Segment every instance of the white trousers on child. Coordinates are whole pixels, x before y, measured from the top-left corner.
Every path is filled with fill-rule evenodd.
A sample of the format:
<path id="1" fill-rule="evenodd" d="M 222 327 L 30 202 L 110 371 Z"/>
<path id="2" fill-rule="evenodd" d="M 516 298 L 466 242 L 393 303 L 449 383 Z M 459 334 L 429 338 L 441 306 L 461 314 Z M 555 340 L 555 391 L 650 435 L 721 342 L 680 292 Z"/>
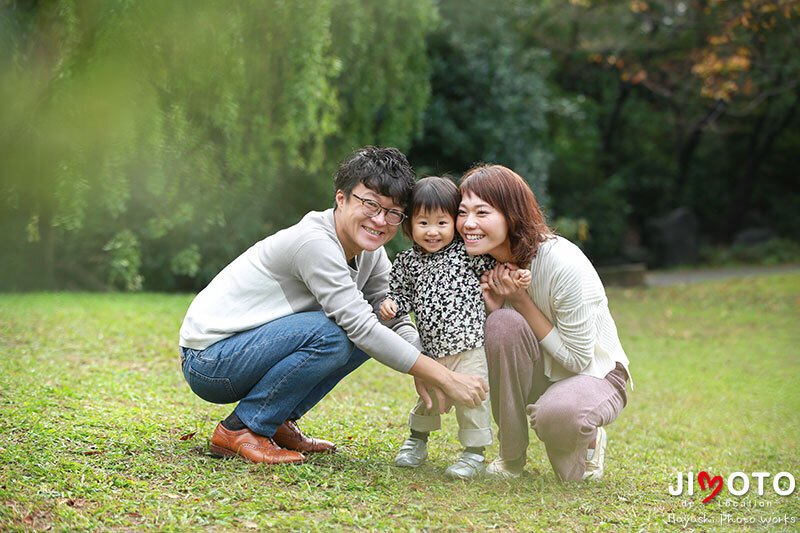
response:
<path id="1" fill-rule="evenodd" d="M 459 440 L 464 447 L 479 447 L 491 445 L 493 441 L 489 399 L 488 395 L 479 407 L 454 406 L 459 427 Z M 437 359 L 437 362 L 449 369 L 456 372 L 481 376 L 488 381 L 488 366 L 483 346 Z M 419 399 L 409 416 L 409 429 L 420 432 L 428 432 L 435 431 L 441 428 L 441 420 L 436 396 L 432 396 L 433 404 L 432 409 L 428 410 L 423 402 Z"/>

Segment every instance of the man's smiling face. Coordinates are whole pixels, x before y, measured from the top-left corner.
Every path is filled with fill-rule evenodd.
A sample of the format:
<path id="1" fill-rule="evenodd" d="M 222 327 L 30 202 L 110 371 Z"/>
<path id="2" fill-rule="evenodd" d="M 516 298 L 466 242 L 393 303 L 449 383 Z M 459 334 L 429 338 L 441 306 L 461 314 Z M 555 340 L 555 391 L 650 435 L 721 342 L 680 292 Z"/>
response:
<path id="1" fill-rule="evenodd" d="M 402 212 L 403 206 L 396 204 L 392 198 L 378 194 L 361 183 L 352 189 L 350 197 L 346 198 L 344 192 L 340 190 L 336 192 L 336 202 L 337 208 L 335 212 L 336 233 L 344 249 L 348 260 L 363 251 L 374 251 L 384 245 L 394 237 L 400 226 L 388 224 L 385 219 L 386 212 L 382 210 L 374 216 L 370 217 L 366 216 L 362 202 L 355 196 L 376 202 L 386 209 L 393 209 Z"/>

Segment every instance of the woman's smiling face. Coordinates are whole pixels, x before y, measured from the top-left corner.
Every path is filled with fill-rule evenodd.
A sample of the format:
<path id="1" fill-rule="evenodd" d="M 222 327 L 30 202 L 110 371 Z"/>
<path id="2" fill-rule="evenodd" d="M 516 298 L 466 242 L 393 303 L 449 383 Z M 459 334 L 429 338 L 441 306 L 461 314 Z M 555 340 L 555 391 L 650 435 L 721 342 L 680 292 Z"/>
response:
<path id="1" fill-rule="evenodd" d="M 508 226 L 505 216 L 481 198 L 469 192 L 463 195 L 459 207 L 456 226 L 464 241 L 467 252 L 471 255 L 489 254 L 500 262 L 506 262 L 511 260 L 510 240 L 508 234 Z"/>

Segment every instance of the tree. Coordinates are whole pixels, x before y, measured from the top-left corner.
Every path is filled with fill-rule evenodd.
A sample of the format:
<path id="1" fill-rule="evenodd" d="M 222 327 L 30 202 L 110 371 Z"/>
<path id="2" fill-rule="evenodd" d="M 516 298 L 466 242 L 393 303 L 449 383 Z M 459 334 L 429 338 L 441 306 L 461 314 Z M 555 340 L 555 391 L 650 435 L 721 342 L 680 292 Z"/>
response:
<path id="1" fill-rule="evenodd" d="M 423 137 L 412 146 L 410 158 L 423 174 L 460 174 L 477 162 L 497 162 L 512 168 L 530 182 L 541 201 L 547 203 L 547 184 L 550 155 L 546 141 L 547 131 L 548 87 L 545 80 L 551 66 L 545 50 L 524 47 L 515 24 L 524 5 L 519 2 L 442 0 L 439 5 L 442 22 L 428 40 L 429 55 L 433 66 L 431 103 L 425 113 Z"/>
<path id="2" fill-rule="evenodd" d="M 298 218 L 305 210 L 325 208 L 331 200 L 331 176 L 337 162 L 358 145 L 382 142 L 406 148 L 418 128 L 428 95 L 424 36 L 435 20 L 435 10 L 428 1 L 378 3 L 352 0 L 243 1 L 230 4 L 190 1 L 158 2 L 67 0 L 33 3 L 5 0 L 0 5 L 0 35 L 4 41 L 0 56 L 0 141 L 3 247 L 12 252 L 0 259 L 0 288 L 31 288 L 72 286 L 102 288 L 111 285 L 126 289 L 197 289 L 255 240 Z M 361 87 L 360 80 L 372 80 L 370 87 Z M 400 27 L 414 28 L 398 37 Z"/>
<path id="3" fill-rule="evenodd" d="M 796 114 L 800 73 L 795 53 L 798 36 L 793 27 L 800 5 L 796 0 L 746 0 L 741 2 L 634 0 L 628 3 L 582 0 L 565 7 L 562 2 L 540 2 L 531 8 L 527 21 L 529 45 L 550 48 L 556 60 L 555 81 L 568 98 L 583 99 L 578 107 L 594 121 L 596 162 L 605 178 L 615 184 L 628 209 L 627 224 L 641 229 L 647 219 L 681 205 L 691 206 L 699 215 L 707 234 L 716 240 L 728 240 L 745 224 L 768 224 L 790 233 L 791 224 L 766 214 L 764 206 L 775 203 L 774 194 L 787 198 L 787 175 L 766 175 L 763 171 L 781 137 L 798 125 Z M 555 193 L 569 163 L 558 156 L 552 168 L 551 185 Z M 765 179 L 773 180 L 769 186 L 761 187 Z M 580 179 L 568 176 L 573 185 Z"/>

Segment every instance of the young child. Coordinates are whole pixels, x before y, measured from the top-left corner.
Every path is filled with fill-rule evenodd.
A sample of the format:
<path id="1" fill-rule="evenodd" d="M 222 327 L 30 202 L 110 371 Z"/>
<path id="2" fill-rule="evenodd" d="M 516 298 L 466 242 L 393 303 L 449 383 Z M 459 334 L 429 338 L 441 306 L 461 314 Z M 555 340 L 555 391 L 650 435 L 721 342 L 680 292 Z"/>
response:
<path id="1" fill-rule="evenodd" d="M 414 313 L 424 352 L 451 370 L 481 376 L 488 381 L 488 371 L 484 348 L 484 324 L 486 316 L 479 278 L 482 273 L 494 266 L 495 261 L 489 255 L 469 256 L 460 237 L 456 235 L 455 224 L 460 198 L 459 190 L 451 180 L 440 177 L 426 177 L 415 184 L 410 207 L 411 217 L 404 220 L 403 231 L 415 243 L 412 248 L 398 254 L 392 267 L 389 292 L 380 307 L 380 319 L 389 320 L 399 313 Z M 478 407 L 455 406 L 459 429 L 459 440 L 465 448 L 459 459 L 445 470 L 446 475 L 453 478 L 474 479 L 485 472 L 484 448 L 492 443 L 489 397 Z M 427 458 L 427 441 L 429 433 L 442 427 L 436 397 L 430 411 L 420 399 L 408 416 L 411 435 L 402 445 L 394 463 L 401 467 L 419 467 Z M 531 278 L 529 269 L 514 272 L 515 283 L 527 288 Z"/>

